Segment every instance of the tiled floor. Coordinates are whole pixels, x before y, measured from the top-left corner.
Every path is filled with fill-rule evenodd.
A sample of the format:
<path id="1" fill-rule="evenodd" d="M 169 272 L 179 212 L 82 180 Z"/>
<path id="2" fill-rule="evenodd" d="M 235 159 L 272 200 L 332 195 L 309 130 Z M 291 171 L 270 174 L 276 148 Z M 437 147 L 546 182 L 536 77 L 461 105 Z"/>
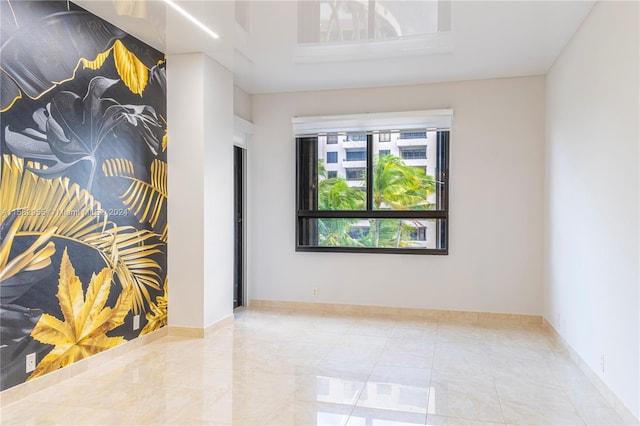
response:
<path id="1" fill-rule="evenodd" d="M 53 387 L 36 393 L 1 410 L 0 424 L 119 424 L 348 425 L 431 425 L 530 424 L 623 424 L 622 420 L 578 369 L 566 358 L 541 326 L 499 323 L 483 324 L 291 314 L 248 310 L 236 314 L 235 323 L 219 330 L 205 339 L 166 337 Z"/>

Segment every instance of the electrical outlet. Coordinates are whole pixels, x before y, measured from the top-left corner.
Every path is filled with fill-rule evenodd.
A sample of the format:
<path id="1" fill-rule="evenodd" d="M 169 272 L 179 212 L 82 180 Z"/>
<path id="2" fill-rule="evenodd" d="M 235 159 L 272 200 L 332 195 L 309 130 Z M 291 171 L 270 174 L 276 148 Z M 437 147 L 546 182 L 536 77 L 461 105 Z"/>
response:
<path id="1" fill-rule="evenodd" d="M 26 355 L 26 373 L 29 373 L 35 370 L 36 366 L 36 353 L 31 353 Z"/>
<path id="2" fill-rule="evenodd" d="M 140 315 L 135 315 L 133 318 L 133 330 L 138 330 L 140 327 Z"/>
<path id="3" fill-rule="evenodd" d="M 318 295 L 318 290 L 317 288 L 313 288 L 312 291 L 312 296 L 314 296 L 314 297 Z"/>
<path id="4" fill-rule="evenodd" d="M 600 358 L 600 361 L 601 371 L 604 376 L 605 370 L 605 356 L 603 353 Z"/>

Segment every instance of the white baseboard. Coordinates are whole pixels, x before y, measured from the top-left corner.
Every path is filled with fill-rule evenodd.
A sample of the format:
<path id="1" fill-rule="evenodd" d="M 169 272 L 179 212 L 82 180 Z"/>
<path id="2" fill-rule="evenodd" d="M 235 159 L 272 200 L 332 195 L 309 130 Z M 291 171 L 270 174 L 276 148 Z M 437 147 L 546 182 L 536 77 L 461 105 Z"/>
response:
<path id="1" fill-rule="evenodd" d="M 177 336 L 195 338 L 203 338 L 211 334 L 217 330 L 229 324 L 233 323 L 235 315 L 231 314 L 217 321 L 213 324 L 205 328 L 184 327 L 178 326 L 169 326 L 169 335 L 173 336 Z"/>
<path id="2" fill-rule="evenodd" d="M 571 346 L 566 341 L 558 332 L 551 323 L 544 319 L 544 326 L 549 329 L 553 336 L 570 358 L 602 395 L 611 406 L 622 418 L 627 425 L 638 425 L 640 422 L 618 397 L 602 380 L 597 374 Z"/>
<path id="3" fill-rule="evenodd" d="M 359 316 L 374 316 L 392 318 L 411 318 L 431 320 L 439 320 L 458 321 L 468 323 L 515 322 L 520 323 L 542 325 L 543 321 L 542 315 L 531 315 L 499 313 L 443 310 L 378 306 L 321 303 L 251 299 L 249 305 L 249 309 L 255 309 L 275 311 L 320 314 L 339 314 Z"/>

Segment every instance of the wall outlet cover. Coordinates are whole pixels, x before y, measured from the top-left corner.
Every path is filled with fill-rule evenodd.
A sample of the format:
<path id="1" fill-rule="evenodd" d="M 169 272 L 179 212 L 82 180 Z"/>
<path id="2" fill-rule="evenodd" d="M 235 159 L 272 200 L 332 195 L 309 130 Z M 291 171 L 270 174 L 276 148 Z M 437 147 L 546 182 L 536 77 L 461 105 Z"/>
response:
<path id="1" fill-rule="evenodd" d="M 35 370 L 36 366 L 36 353 L 31 353 L 26 355 L 26 373 L 29 373 Z"/>

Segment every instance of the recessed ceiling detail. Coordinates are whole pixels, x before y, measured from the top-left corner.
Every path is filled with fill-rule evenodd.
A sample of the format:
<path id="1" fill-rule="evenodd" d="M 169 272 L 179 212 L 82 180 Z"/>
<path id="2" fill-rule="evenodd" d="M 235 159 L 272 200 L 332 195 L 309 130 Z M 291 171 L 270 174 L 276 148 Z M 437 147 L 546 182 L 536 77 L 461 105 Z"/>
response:
<path id="1" fill-rule="evenodd" d="M 367 0 L 345 1 L 180 1 L 174 2 L 220 36 L 217 41 L 159 0 L 123 0 L 111 1 L 77 0 L 78 4 L 170 55 L 184 53 L 203 52 L 232 71 L 237 85 L 250 93 L 260 93 L 400 85 L 545 74 L 590 11 L 595 1 L 438 1 Z M 135 12 L 142 9 L 139 3 L 146 3 L 146 18 Z M 122 15 L 122 9 L 132 10 L 129 16 Z M 114 8 L 120 2 L 120 15 Z"/>

